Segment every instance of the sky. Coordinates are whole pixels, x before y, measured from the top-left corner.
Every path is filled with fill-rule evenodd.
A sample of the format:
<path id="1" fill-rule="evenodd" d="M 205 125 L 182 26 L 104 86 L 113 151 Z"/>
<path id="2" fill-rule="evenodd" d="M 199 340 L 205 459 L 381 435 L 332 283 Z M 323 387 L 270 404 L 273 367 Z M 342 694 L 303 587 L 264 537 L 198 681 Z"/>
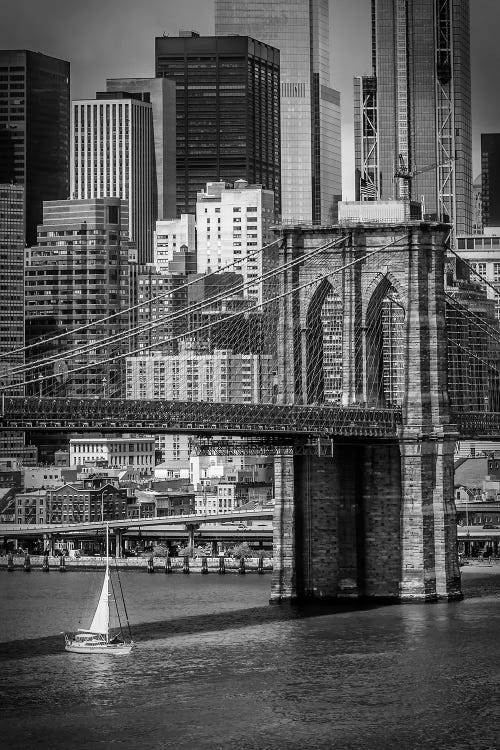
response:
<path id="1" fill-rule="evenodd" d="M 94 97 L 96 91 L 105 89 L 105 79 L 116 77 L 145 77 L 154 75 L 154 38 L 163 34 L 177 35 L 179 28 L 195 30 L 204 35 L 214 34 L 214 0 L 208 0 L 48 0 L 0 0 L 0 49 L 30 49 L 71 61 L 72 99 Z M 353 132 L 352 79 L 354 75 L 370 72 L 370 0 L 331 0 L 331 26 L 332 86 L 340 91 L 342 98 L 342 132 L 344 197 L 353 198 Z M 480 173 L 480 133 L 485 132 L 500 132 L 500 46 L 497 41 L 500 22 L 500 0 L 470 0 L 471 14 L 471 39 L 474 176 Z"/>

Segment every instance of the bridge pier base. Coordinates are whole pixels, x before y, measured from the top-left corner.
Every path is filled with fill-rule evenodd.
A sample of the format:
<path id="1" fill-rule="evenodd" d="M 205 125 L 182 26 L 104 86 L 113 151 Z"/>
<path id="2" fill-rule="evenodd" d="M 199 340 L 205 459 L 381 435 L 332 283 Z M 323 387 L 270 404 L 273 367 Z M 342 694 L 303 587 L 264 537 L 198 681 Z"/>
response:
<path id="1" fill-rule="evenodd" d="M 336 446 L 332 457 L 304 456 L 280 456 L 275 463 L 274 565 L 270 603 L 314 599 L 365 598 L 390 601 L 435 601 L 461 598 L 453 498 L 453 440 L 369 445 L 357 444 Z"/>
<path id="2" fill-rule="evenodd" d="M 274 565 L 271 602 L 292 601 L 297 599 L 372 598 L 398 600 L 401 563 L 399 546 L 395 541 L 399 536 L 401 487 L 399 450 L 397 445 L 354 445 L 336 446 L 333 457 L 303 456 L 277 458 L 275 470 Z"/>
<path id="3" fill-rule="evenodd" d="M 416 601 L 457 600 L 462 598 L 458 560 L 455 510 L 453 496 L 454 468 L 454 440 L 444 439 L 415 441 L 403 439 L 401 443 L 402 487 L 401 532 L 402 562 L 402 574 L 400 586 L 400 600 L 405 601 Z"/>

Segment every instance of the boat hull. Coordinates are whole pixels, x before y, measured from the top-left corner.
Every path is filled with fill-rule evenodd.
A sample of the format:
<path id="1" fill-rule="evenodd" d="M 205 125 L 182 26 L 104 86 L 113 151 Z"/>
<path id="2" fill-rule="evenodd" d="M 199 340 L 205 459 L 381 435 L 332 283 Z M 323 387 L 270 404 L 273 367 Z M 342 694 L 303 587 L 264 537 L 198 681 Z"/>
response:
<path id="1" fill-rule="evenodd" d="M 117 656 L 130 654 L 133 644 L 105 644 L 92 646 L 83 644 L 66 643 L 65 650 L 69 652 L 81 654 L 102 654 L 115 655 Z"/>

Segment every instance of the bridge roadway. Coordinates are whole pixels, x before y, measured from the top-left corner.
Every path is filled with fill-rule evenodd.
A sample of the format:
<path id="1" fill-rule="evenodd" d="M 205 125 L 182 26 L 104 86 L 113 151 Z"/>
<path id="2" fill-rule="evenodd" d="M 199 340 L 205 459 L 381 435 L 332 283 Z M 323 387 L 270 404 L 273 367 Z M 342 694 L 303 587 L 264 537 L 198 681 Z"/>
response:
<path id="1" fill-rule="evenodd" d="M 236 510 L 231 512 L 215 514 L 196 514 L 169 516 L 163 516 L 152 518 L 131 518 L 119 520 L 71 523 L 18 524 L 0 523 L 0 536 L 8 537 L 50 534 L 73 534 L 104 530 L 108 522 L 111 529 L 125 532 L 132 529 L 154 531 L 162 531 L 175 527 L 175 531 L 179 530 L 185 533 L 186 529 L 190 526 L 206 526 L 199 531 L 207 531 L 208 525 L 221 524 L 225 522 L 249 520 L 272 521 L 273 510 Z M 246 529 L 240 529 L 243 533 L 263 530 L 251 526 Z"/>
<path id="2" fill-rule="evenodd" d="M 8 430 L 89 432 L 90 431 L 174 434 L 265 436 L 270 438 L 291 439 L 302 436 L 326 436 L 394 438 L 401 423 L 401 411 L 397 409 L 370 408 L 359 406 L 343 407 L 323 405 L 236 404 L 222 403 L 104 399 L 35 398 L 3 397 L 0 419 L 0 429 Z"/>
<path id="3" fill-rule="evenodd" d="M 272 443 L 285 444 L 298 438 L 305 437 L 397 439 L 403 422 L 401 408 L 383 408 L 354 405 L 347 407 L 326 405 L 232 404 L 227 403 L 74 398 L 3 397 L 1 403 L 0 430 L 119 433 L 132 431 L 136 433 L 171 434 L 185 433 L 202 436 L 229 436 L 258 437 Z M 450 424 L 456 426 L 460 439 L 500 439 L 500 412 L 474 412 L 465 409 L 450 413 Z"/>

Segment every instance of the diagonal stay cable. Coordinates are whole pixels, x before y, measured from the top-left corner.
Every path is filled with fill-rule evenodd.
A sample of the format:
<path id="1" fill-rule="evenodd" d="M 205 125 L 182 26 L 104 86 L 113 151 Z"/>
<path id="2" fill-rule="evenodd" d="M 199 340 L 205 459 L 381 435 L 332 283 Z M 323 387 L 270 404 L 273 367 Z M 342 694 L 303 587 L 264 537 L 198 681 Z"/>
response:
<path id="1" fill-rule="evenodd" d="M 367 253 L 363 256 L 355 259 L 340 267 L 284 292 L 274 297 L 256 304 L 254 309 L 259 309 L 276 302 L 285 297 L 331 277 L 388 249 L 407 239 L 407 234 L 381 247 Z M 161 342 L 156 342 L 136 349 L 130 352 L 121 353 L 115 356 L 80 366 L 67 371 L 67 375 L 87 370 L 92 367 L 99 366 L 127 358 L 181 339 L 186 337 L 184 333 Z M 0 392 L 30 384 L 36 381 L 29 380 L 24 382 L 0 386 Z M 212 321 L 189 333 L 192 335 L 207 330 L 220 323 L 220 321 Z M 242 315 L 242 311 L 238 311 L 224 318 L 225 322 Z M 53 378 L 53 375 L 47 375 L 38 378 L 36 382 L 40 383 Z M 302 261 L 306 261 L 308 256 L 302 256 Z"/>
<path id="2" fill-rule="evenodd" d="M 117 317 L 124 315 L 141 307 L 144 303 L 140 302 L 123 310 L 83 325 L 47 338 L 43 338 L 28 345 L 6 352 L 0 354 L 0 359 L 10 357 L 15 354 L 23 352 L 35 347 L 47 344 L 60 339 L 102 324 Z M 198 282 L 200 279 L 194 279 L 177 288 L 151 298 L 148 302 L 156 302 L 182 290 Z M 217 270 L 209 273 L 203 278 L 210 278 L 215 277 L 226 271 L 236 265 L 241 263 L 241 259 L 237 259 Z M 282 241 L 281 237 L 261 248 L 253 251 L 247 254 L 245 261 L 250 259 Z"/>
<path id="3" fill-rule="evenodd" d="M 118 333 L 105 337 L 97 342 L 88 342 L 66 351 L 50 355 L 44 359 L 26 363 L 13 368 L 9 370 L 9 376 L 23 374 L 63 359 L 65 360 L 85 354 L 93 350 L 131 339 L 145 331 L 149 331 L 162 326 L 181 320 L 186 316 L 201 312 L 206 309 L 210 309 L 213 305 L 228 298 L 232 294 L 238 294 L 276 277 L 279 277 L 281 273 L 303 263 L 303 258 L 299 257 L 291 260 L 281 266 L 271 269 L 255 279 L 239 282 L 232 287 L 190 306 L 176 312 L 160 316 L 153 322 L 147 322 L 127 331 Z M 346 235 L 342 237 L 311 250 L 307 257 L 308 259 L 313 258 L 325 251 L 346 241 Z M 241 314 L 252 312 L 256 307 L 239 310 Z"/>

